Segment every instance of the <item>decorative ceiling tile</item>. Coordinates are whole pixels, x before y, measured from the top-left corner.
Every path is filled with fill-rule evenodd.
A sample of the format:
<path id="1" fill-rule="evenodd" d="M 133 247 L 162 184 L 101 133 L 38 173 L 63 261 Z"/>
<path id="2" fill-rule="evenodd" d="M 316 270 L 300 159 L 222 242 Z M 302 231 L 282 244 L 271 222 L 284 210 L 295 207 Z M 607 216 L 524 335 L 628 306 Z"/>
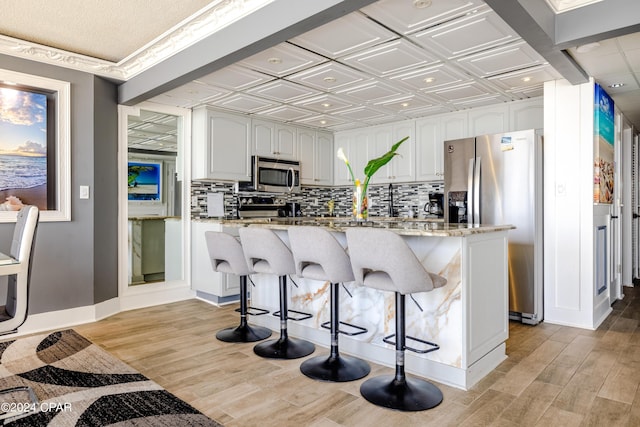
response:
<path id="1" fill-rule="evenodd" d="M 380 107 L 395 114 L 405 115 L 415 111 L 433 108 L 438 105 L 433 100 L 417 95 L 411 95 L 399 98 L 376 103 L 376 106 Z"/>
<path id="2" fill-rule="evenodd" d="M 457 61 L 460 66 L 479 77 L 487 77 L 520 69 L 526 68 L 546 63 L 542 57 L 523 41 L 518 41 L 508 45 L 488 50 L 481 53 L 461 58 Z"/>
<path id="3" fill-rule="evenodd" d="M 257 114 L 261 116 L 261 117 L 283 121 L 293 121 L 308 117 L 312 115 L 312 112 L 302 109 L 287 105 L 284 105 L 279 107 L 272 109 L 261 111 Z"/>
<path id="4" fill-rule="evenodd" d="M 458 86 L 437 90 L 430 94 L 447 102 L 458 103 L 475 99 L 488 97 L 496 95 L 496 94 L 485 86 L 477 82 L 472 82 Z"/>
<path id="5" fill-rule="evenodd" d="M 411 35 L 409 38 L 430 51 L 434 51 L 449 59 L 467 55 L 520 39 L 520 38 L 497 14 L 487 7 L 463 17 L 439 26 Z"/>
<path id="6" fill-rule="evenodd" d="M 317 66 L 308 70 L 287 77 L 287 80 L 294 81 L 304 85 L 325 91 L 335 91 L 342 87 L 371 79 L 372 77 L 364 73 L 334 62 Z"/>
<path id="7" fill-rule="evenodd" d="M 340 59 L 340 61 L 357 69 L 369 72 L 377 76 L 384 76 L 406 70 L 423 66 L 437 62 L 437 59 L 430 53 L 414 45 L 405 39 L 401 39 L 382 44 L 373 48 L 345 58 Z"/>
<path id="8" fill-rule="evenodd" d="M 346 88 L 339 91 L 335 94 L 355 100 L 359 103 L 376 103 L 390 99 L 396 99 L 400 97 L 410 95 L 409 91 L 402 88 L 393 86 L 382 82 L 378 80 L 374 80 L 361 85 Z"/>
<path id="9" fill-rule="evenodd" d="M 274 100 L 284 103 L 289 103 L 302 98 L 318 95 L 321 93 L 317 90 L 288 81 L 284 80 L 278 80 L 260 86 L 254 87 L 246 92 L 250 94 Z"/>
<path id="10" fill-rule="evenodd" d="M 243 93 L 239 93 L 232 96 L 211 102 L 210 104 L 223 108 L 246 113 L 253 113 L 272 107 L 279 105 L 278 103 L 264 99 L 252 96 Z"/>
<path id="11" fill-rule="evenodd" d="M 370 20 L 360 13 L 356 12 L 345 16 L 290 40 L 290 42 L 328 57 L 333 58 L 344 56 L 369 47 L 397 38 L 396 34 Z"/>
<path id="12" fill-rule="evenodd" d="M 546 81 L 559 79 L 560 75 L 549 65 L 542 65 L 499 75 L 486 79 L 501 88 L 508 91 L 519 91 L 523 88 L 537 86 L 542 84 Z"/>
<path id="13" fill-rule="evenodd" d="M 298 120 L 295 120 L 295 122 L 303 125 L 311 126 L 319 128 L 326 128 L 347 123 L 347 120 L 344 120 L 337 117 L 326 115 L 318 115 L 315 116 Z"/>
<path id="14" fill-rule="evenodd" d="M 332 116 L 340 117 L 340 118 L 348 120 L 354 120 L 367 122 L 384 117 L 389 114 L 388 113 L 378 110 L 368 106 L 363 106 L 334 112 Z"/>
<path id="15" fill-rule="evenodd" d="M 421 68 L 407 72 L 389 76 L 389 80 L 407 87 L 413 90 L 428 92 L 443 88 L 444 87 L 457 85 L 471 80 L 471 77 L 456 69 L 448 64 L 439 64 L 429 67 Z"/>
<path id="16" fill-rule="evenodd" d="M 301 100 L 296 102 L 294 105 L 320 113 L 329 113 L 333 111 L 350 107 L 354 104 L 351 101 L 347 100 L 342 97 L 330 94 L 320 96 Z"/>
<path id="17" fill-rule="evenodd" d="M 321 56 L 291 44 L 285 42 L 254 55 L 244 60 L 239 62 L 240 65 L 278 77 L 282 77 L 314 66 L 327 61 L 327 59 Z"/>
<path id="18" fill-rule="evenodd" d="M 213 86 L 225 88 L 234 91 L 241 91 L 265 83 L 274 79 L 275 77 L 236 65 L 232 65 L 196 80 Z"/>
<path id="19" fill-rule="evenodd" d="M 364 13 L 386 26 L 404 35 L 429 27 L 436 25 L 462 15 L 484 4 L 481 0 L 380 0 L 362 9 Z"/>

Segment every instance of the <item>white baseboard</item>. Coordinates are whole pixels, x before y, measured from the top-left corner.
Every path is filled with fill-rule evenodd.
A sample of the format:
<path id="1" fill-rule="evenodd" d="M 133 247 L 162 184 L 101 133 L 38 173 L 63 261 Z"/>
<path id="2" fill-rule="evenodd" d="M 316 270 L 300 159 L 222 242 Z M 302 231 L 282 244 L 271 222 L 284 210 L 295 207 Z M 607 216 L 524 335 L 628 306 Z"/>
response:
<path id="1" fill-rule="evenodd" d="M 0 336 L 2 340 L 48 331 L 63 329 L 86 323 L 94 322 L 124 311 L 151 306 L 181 301 L 195 297 L 195 292 L 184 286 L 154 292 L 144 292 L 115 298 L 93 305 L 42 313 L 28 315 L 24 324 L 18 328 L 18 332 Z"/>

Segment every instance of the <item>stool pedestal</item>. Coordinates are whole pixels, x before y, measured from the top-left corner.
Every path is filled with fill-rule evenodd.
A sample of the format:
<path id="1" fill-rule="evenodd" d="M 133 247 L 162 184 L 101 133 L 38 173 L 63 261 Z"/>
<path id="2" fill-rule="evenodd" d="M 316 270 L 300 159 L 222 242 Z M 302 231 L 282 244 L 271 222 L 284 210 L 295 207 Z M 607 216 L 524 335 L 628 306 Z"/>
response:
<path id="1" fill-rule="evenodd" d="M 330 289 L 331 297 L 331 302 L 330 306 L 331 316 L 330 330 L 331 336 L 331 352 L 329 356 L 318 356 L 305 361 L 301 364 L 300 369 L 303 374 L 313 379 L 331 382 L 344 382 L 356 380 L 368 375 L 370 371 L 369 363 L 357 358 L 339 355 L 338 339 L 339 333 L 339 283 L 332 283 Z"/>
<path id="2" fill-rule="evenodd" d="M 220 330 L 216 334 L 216 339 L 226 342 L 254 342 L 263 340 L 271 336 L 272 332 L 270 329 L 258 326 L 250 326 L 247 321 L 247 312 L 248 306 L 247 301 L 248 297 L 247 284 L 247 276 L 240 276 L 240 325 L 236 327 L 232 327 Z"/>
<path id="3" fill-rule="evenodd" d="M 419 411 L 433 408 L 441 403 L 443 399 L 443 394 L 436 386 L 427 381 L 417 378 L 407 378 L 405 374 L 404 359 L 406 333 L 405 328 L 405 295 L 395 292 L 396 308 L 396 375 L 383 375 L 369 379 L 362 384 L 360 390 L 362 396 L 368 401 L 376 405 L 403 411 Z"/>
<path id="4" fill-rule="evenodd" d="M 279 276 L 280 296 L 280 338 L 263 342 L 256 345 L 254 349 L 255 354 L 265 358 L 286 359 L 291 359 L 300 358 L 309 355 L 315 351 L 315 345 L 308 341 L 288 337 L 287 324 L 288 303 L 287 302 L 287 287 L 286 276 Z"/>

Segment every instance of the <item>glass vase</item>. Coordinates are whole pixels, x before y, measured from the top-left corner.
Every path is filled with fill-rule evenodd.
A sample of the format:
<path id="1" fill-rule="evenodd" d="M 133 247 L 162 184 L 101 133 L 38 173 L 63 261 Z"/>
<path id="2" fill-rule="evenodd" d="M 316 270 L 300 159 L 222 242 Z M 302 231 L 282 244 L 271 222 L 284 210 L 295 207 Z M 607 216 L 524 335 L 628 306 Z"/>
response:
<path id="1" fill-rule="evenodd" d="M 366 193 L 362 192 L 360 188 L 356 188 L 353 194 L 352 202 L 352 206 L 353 218 L 357 221 L 366 221 L 368 218 L 368 198 Z"/>

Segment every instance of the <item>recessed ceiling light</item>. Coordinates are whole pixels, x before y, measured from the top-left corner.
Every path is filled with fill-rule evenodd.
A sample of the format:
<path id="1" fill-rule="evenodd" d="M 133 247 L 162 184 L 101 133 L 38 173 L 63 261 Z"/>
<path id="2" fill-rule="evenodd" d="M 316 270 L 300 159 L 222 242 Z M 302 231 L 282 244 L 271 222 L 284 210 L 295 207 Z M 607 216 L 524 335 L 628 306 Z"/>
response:
<path id="1" fill-rule="evenodd" d="M 436 79 L 433 77 L 428 77 L 424 79 L 424 82 L 429 84 L 434 82 Z"/>
<path id="2" fill-rule="evenodd" d="M 320 123 L 321 124 L 323 125 L 327 123 L 326 120 L 321 120 Z"/>
<path id="3" fill-rule="evenodd" d="M 336 78 L 331 76 L 327 76 L 329 77 L 324 77 L 324 82 L 331 83 L 335 82 L 336 80 Z"/>
<path id="4" fill-rule="evenodd" d="M 268 58 L 267 62 L 271 64 L 278 64 L 282 63 L 282 59 L 277 57 L 270 57 L 272 58 Z"/>
<path id="5" fill-rule="evenodd" d="M 432 2 L 431 0 L 414 0 L 413 3 L 414 7 L 418 8 L 419 9 L 427 8 L 431 6 Z"/>
<path id="6" fill-rule="evenodd" d="M 596 42 L 592 42 L 594 43 L 588 43 L 577 47 L 576 50 L 579 53 L 587 53 L 592 51 L 600 47 L 600 43 Z"/>
<path id="7" fill-rule="evenodd" d="M 524 82 L 529 82 L 533 79 L 531 77 L 527 76 L 528 77 L 523 77 L 521 80 Z"/>
<path id="8" fill-rule="evenodd" d="M 619 88 L 625 85 L 624 83 L 614 83 L 607 86 L 610 88 Z"/>
<path id="9" fill-rule="evenodd" d="M 322 107 L 327 108 L 331 106 L 331 104 L 329 103 L 322 103 L 321 105 Z"/>
<path id="10" fill-rule="evenodd" d="M 408 102 L 405 102 L 400 104 L 401 106 L 401 107 L 405 108 L 409 106 L 410 104 Z"/>

